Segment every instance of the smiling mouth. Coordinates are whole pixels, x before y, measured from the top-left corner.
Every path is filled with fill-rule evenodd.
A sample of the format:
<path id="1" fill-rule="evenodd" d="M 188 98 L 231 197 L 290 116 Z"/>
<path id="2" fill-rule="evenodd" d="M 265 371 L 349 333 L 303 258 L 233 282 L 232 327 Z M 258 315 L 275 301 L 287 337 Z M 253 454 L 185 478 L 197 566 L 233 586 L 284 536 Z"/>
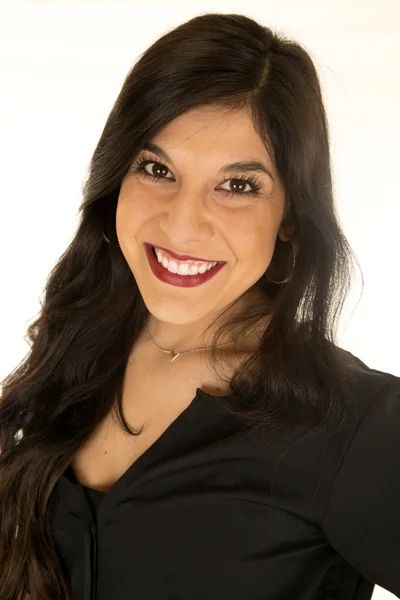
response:
<path id="1" fill-rule="evenodd" d="M 225 261 L 221 261 L 202 259 L 185 255 L 178 255 L 174 252 L 165 248 L 153 245 L 149 243 L 145 242 L 145 246 L 149 247 L 156 258 L 157 258 L 157 253 L 156 255 L 155 248 L 156 248 L 165 254 L 168 254 L 171 259 L 179 262 L 196 263 L 194 262 L 211 263 L 215 262 L 218 265 L 227 263 Z"/>
<path id="2" fill-rule="evenodd" d="M 196 287 L 205 283 L 214 278 L 215 275 L 224 268 L 225 263 L 219 264 L 214 260 L 214 265 L 203 263 L 199 266 L 193 263 L 195 261 L 189 261 L 190 264 L 180 262 L 179 266 L 175 260 L 168 260 L 167 266 L 164 260 L 161 262 L 157 257 L 154 247 L 150 244 L 146 243 L 144 246 L 151 270 L 157 279 L 166 284 L 185 288 Z"/>

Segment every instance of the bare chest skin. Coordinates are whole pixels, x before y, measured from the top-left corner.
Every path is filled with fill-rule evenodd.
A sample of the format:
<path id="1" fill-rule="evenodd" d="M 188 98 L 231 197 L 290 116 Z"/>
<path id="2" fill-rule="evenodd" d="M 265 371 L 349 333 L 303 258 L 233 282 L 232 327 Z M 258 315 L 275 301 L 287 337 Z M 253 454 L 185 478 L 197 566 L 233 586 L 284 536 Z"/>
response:
<path id="1" fill-rule="evenodd" d="M 135 431 L 143 426 L 143 431 L 137 436 L 133 436 L 123 431 L 113 415 L 109 413 L 86 442 L 75 454 L 71 462 L 72 469 L 81 484 L 106 493 L 126 471 L 162 434 L 169 426 L 189 405 L 195 397 L 197 386 L 212 396 L 219 396 L 231 393 L 224 382 L 216 379 L 214 374 L 209 373 L 200 356 L 183 355 L 171 363 L 171 357 L 167 354 L 146 349 L 134 352 L 130 358 L 125 373 L 123 387 L 123 411 L 129 427 Z"/>

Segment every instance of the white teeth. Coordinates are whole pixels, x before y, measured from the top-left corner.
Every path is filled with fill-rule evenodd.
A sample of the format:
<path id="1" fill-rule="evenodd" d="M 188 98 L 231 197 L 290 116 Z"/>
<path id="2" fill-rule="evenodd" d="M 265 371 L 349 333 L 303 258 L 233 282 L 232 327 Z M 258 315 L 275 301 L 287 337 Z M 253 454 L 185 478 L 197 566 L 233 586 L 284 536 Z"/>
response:
<path id="1" fill-rule="evenodd" d="M 201 274 L 217 265 L 217 262 L 207 263 L 203 263 L 199 266 L 192 264 L 183 262 L 179 262 L 172 259 L 168 259 L 158 248 L 154 248 L 158 261 L 161 265 L 172 273 L 177 273 L 181 275 L 192 275 Z"/>

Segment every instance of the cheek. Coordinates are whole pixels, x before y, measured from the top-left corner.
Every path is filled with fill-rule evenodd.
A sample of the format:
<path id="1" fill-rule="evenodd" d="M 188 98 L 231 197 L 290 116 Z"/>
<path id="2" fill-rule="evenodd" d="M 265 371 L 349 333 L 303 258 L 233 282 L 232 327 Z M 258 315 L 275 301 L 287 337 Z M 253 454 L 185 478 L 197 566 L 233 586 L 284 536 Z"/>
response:
<path id="1" fill-rule="evenodd" d="M 247 219 L 240 219 L 238 223 L 234 226 L 229 227 L 230 236 L 232 240 L 237 240 L 236 247 L 239 244 L 242 250 L 241 253 L 253 258 L 257 262 L 265 260 L 274 250 L 275 243 L 278 227 L 272 217 L 266 219 L 262 216 L 258 218 Z"/>
<path id="2" fill-rule="evenodd" d="M 271 220 L 266 220 L 261 218 L 256 223 L 253 219 L 251 222 L 242 221 L 241 227 L 230 230 L 230 237 L 236 250 L 238 262 L 242 264 L 246 269 L 251 267 L 251 271 L 261 274 L 267 269 L 271 261 L 274 252 L 278 227 L 275 223 L 271 224 Z"/>
<path id="3" fill-rule="evenodd" d="M 137 185 L 130 183 L 121 186 L 116 209 L 116 227 L 121 231 L 130 230 L 136 230 L 140 224 L 144 222 L 150 218 L 154 211 L 154 207 L 148 194 L 142 189 L 138 189 Z"/>
<path id="4" fill-rule="evenodd" d="M 115 219 L 116 233 L 120 236 L 127 227 L 127 226 L 131 224 L 131 218 L 129 212 L 129 205 L 123 193 L 120 193 L 117 204 L 116 211 Z"/>

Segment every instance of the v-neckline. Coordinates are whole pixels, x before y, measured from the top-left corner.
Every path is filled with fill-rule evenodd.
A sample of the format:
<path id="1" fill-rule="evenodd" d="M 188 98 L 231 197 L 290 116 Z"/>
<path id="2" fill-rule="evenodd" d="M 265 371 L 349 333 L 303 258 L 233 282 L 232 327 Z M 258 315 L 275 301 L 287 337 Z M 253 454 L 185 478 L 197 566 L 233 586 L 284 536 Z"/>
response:
<path id="1" fill-rule="evenodd" d="M 104 494 L 98 506 L 96 514 L 98 522 L 108 514 L 119 499 L 121 492 L 134 477 L 143 471 L 161 455 L 172 443 L 178 439 L 174 434 L 177 430 L 181 429 L 180 437 L 185 429 L 183 426 L 188 420 L 198 414 L 198 409 L 204 405 L 204 401 L 217 406 L 220 398 L 225 399 L 232 396 L 229 394 L 222 396 L 212 396 L 204 391 L 200 388 L 196 388 L 195 396 L 185 409 L 179 414 L 161 434 L 125 471 L 116 481 L 107 492 L 102 492 Z M 61 474 L 62 486 L 66 485 L 79 493 L 79 496 L 84 503 L 88 504 L 87 496 L 83 486 L 76 476 L 70 463 L 62 475 Z M 69 469 L 76 483 L 75 483 L 64 473 Z M 85 516 L 89 515 L 85 506 Z M 101 493 L 100 490 L 92 490 L 97 493 Z"/>

